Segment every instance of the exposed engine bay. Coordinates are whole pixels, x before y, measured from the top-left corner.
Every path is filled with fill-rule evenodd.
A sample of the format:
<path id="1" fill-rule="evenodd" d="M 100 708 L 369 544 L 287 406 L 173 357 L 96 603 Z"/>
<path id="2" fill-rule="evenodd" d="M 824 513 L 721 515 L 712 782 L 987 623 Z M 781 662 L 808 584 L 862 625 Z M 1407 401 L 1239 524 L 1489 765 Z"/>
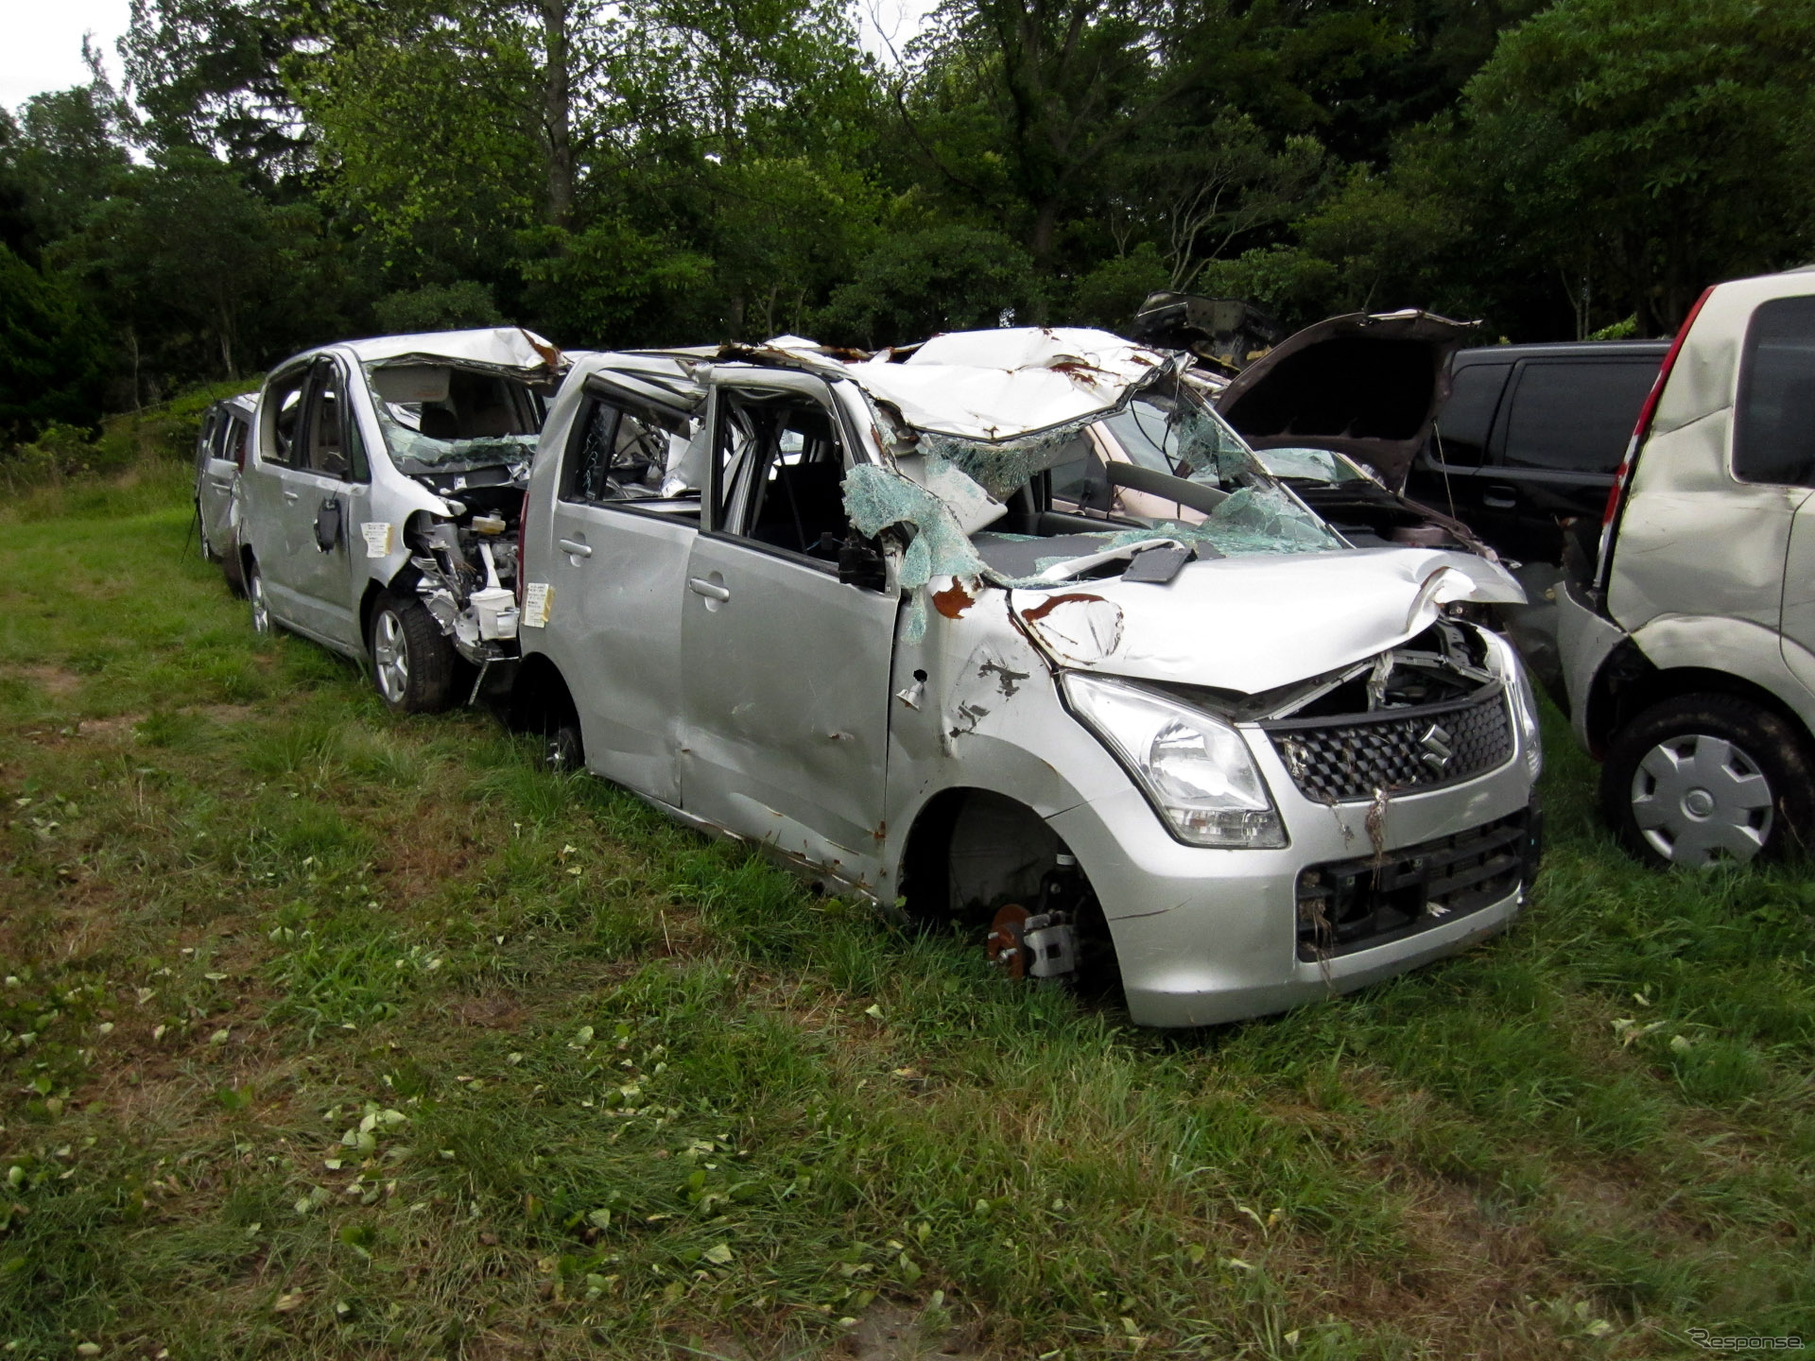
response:
<path id="1" fill-rule="evenodd" d="M 429 613 L 465 660 L 480 666 L 518 656 L 520 523 L 524 476 L 514 472 L 505 482 L 476 484 L 472 473 L 438 480 L 466 482 L 457 495 L 432 484 L 437 479 L 419 478 L 441 494 L 451 515 L 442 517 L 419 512 L 408 522 L 404 536 L 419 576 L 416 589 Z"/>
<path id="2" fill-rule="evenodd" d="M 1343 717 L 1413 710 L 1481 696 L 1485 690 L 1499 691 L 1500 682 L 1487 667 L 1486 648 L 1478 629 L 1456 620 L 1442 619 L 1411 639 L 1368 660 L 1265 692 L 1249 695 L 1176 684 L 1164 686 L 1188 701 L 1235 723 Z"/>
<path id="3" fill-rule="evenodd" d="M 518 656 L 520 533 L 521 504 L 546 406 L 547 385 L 489 366 L 432 362 L 415 355 L 404 361 L 373 366 L 369 375 L 387 445 L 397 468 L 443 500 L 446 515 L 417 511 L 405 525 L 405 539 L 418 580 L 415 587 L 430 615 L 466 661 L 482 667 Z"/>

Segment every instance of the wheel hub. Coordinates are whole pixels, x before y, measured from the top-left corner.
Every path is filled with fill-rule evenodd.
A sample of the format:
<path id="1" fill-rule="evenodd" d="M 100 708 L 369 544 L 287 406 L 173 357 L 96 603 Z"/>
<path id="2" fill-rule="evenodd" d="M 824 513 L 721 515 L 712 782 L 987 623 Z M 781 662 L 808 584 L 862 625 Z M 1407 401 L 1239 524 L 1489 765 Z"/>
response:
<path id="1" fill-rule="evenodd" d="M 402 703 L 407 689 L 409 669 L 407 647 L 400 620 L 391 610 L 384 610 L 379 615 L 374 629 L 373 650 L 374 671 L 381 692 L 391 703 Z"/>
<path id="2" fill-rule="evenodd" d="M 1631 807 L 1640 834 L 1664 858 L 1679 865 L 1706 866 L 1720 860 L 1750 861 L 1768 841 L 1774 818 L 1774 796 L 1758 763 L 1728 739 L 1693 733 L 1670 737 L 1652 748 L 1640 762 L 1631 782 Z"/>

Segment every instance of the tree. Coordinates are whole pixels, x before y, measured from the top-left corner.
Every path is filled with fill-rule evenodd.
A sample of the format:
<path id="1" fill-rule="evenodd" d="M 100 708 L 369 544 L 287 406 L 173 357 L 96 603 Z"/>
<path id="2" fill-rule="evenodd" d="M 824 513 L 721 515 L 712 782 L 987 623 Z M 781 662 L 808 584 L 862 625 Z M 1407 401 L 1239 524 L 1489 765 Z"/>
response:
<path id="1" fill-rule="evenodd" d="M 98 419 L 109 351 L 104 323 L 85 306 L 79 292 L 63 277 L 43 275 L 4 246 L 0 246 L 0 437 L 28 438 L 49 421 L 92 426 Z"/>
<path id="2" fill-rule="evenodd" d="M 285 84 L 281 67 L 299 44 L 313 37 L 306 0 L 132 0 L 130 26 L 120 44 L 127 80 L 145 116 L 144 137 L 159 149 L 203 148 L 268 185 L 308 172 L 313 133 Z"/>
<path id="3" fill-rule="evenodd" d="M 958 224 L 905 226 L 885 236 L 857 267 L 854 279 L 838 288 L 814 324 L 821 340 L 872 347 L 916 341 L 938 331 L 996 326 L 1008 315 L 1027 315 L 1040 300 L 1032 258 L 999 232 Z"/>
<path id="4" fill-rule="evenodd" d="M 1453 164 L 1454 183 L 1473 211 L 1474 250 L 1494 252 L 1505 270 L 1535 270 L 1549 280 L 1595 277 L 1635 315 L 1641 336 L 1674 331 L 1701 287 L 1722 277 L 1777 268 L 1798 261 L 1810 248 L 1809 202 L 1815 189 L 1815 83 L 1815 2 L 1788 0 L 1762 6 L 1747 0 L 1563 0 L 1504 37 L 1492 58 L 1467 87 L 1461 138 Z"/>

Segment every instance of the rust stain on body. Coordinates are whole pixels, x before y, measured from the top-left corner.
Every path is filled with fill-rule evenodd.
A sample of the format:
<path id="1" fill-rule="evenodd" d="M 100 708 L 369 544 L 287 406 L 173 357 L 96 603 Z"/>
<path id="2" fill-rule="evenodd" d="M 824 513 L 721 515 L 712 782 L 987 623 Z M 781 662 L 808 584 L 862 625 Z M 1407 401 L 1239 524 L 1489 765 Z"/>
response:
<path id="1" fill-rule="evenodd" d="M 1067 603 L 1101 603 L 1104 597 L 1089 593 L 1068 593 L 1052 596 L 1041 604 L 1026 611 L 1024 616 L 1031 622 L 1043 619 L 1060 606 Z"/>
<path id="2" fill-rule="evenodd" d="M 952 619 L 960 618 L 966 609 L 975 603 L 975 597 L 959 583 L 955 581 L 946 590 L 933 593 L 932 600 L 935 607 L 942 616 Z"/>

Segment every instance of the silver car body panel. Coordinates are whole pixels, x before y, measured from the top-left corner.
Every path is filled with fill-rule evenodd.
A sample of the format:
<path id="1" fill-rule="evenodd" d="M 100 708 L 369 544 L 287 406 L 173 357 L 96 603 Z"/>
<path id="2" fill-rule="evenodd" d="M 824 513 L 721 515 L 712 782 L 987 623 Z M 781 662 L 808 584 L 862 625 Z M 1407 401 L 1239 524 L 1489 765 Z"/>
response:
<path id="1" fill-rule="evenodd" d="M 937 403 L 936 387 L 874 377 L 884 364 L 840 361 L 786 337 L 719 363 L 697 355 L 588 357 L 576 363 L 554 403 L 529 480 L 524 542 L 526 583 L 550 602 L 546 618 L 523 633 L 526 664 L 545 660 L 563 679 L 579 714 L 587 765 L 700 828 L 760 844 L 827 885 L 893 904 L 917 821 L 943 795 L 995 794 L 1031 812 L 1042 835 L 992 850 L 990 867 L 953 866 L 953 874 L 1036 887 L 1038 856 L 1061 843 L 1077 856 L 1107 918 L 1133 1019 L 1146 1024 L 1192 1025 L 1262 1014 L 1400 972 L 1499 929 L 1519 909 L 1524 890 L 1392 942 L 1307 962 L 1298 954 L 1297 874 L 1307 866 L 1417 846 L 1525 812 L 1538 762 L 1528 685 L 1509 645 L 1472 627 L 1513 716 L 1507 758 L 1478 776 L 1435 789 L 1324 803 L 1302 794 L 1258 723 L 1236 725 L 1284 820 L 1287 844 L 1278 850 L 1218 849 L 1178 840 L 1110 749 L 1066 707 L 1057 679 L 1067 669 L 1148 682 L 1254 693 L 1384 657 L 1459 606 L 1523 598 L 1505 570 L 1472 554 L 1405 548 L 1207 558 L 1160 585 L 1094 577 L 1037 588 L 937 576 L 926 586 L 937 606 L 916 631 L 901 586 L 903 548 L 889 544 L 881 590 L 842 581 L 834 568 L 719 532 L 710 498 L 664 497 L 582 507 L 561 498 L 562 470 L 589 392 L 607 399 L 636 382 L 638 365 L 669 364 L 663 381 L 706 394 L 703 430 L 730 389 L 783 390 L 811 398 L 835 417 L 850 463 L 893 467 L 897 452 L 877 411 Z M 1120 360 L 1111 346 L 1062 332 L 1018 361 L 1082 355 L 1096 374 L 1079 394 L 994 371 L 958 385 L 946 425 L 1042 430 L 1053 412 L 1111 410 L 1152 373 L 1153 363 Z M 669 467 L 674 487 L 702 482 L 711 442 L 697 433 Z M 1040 386 L 1062 395 L 1049 405 L 1024 396 Z M 945 350 L 985 352 L 988 335 Z"/>
<path id="2" fill-rule="evenodd" d="M 242 541 L 258 562 L 271 615 L 285 627 L 352 657 L 366 656 L 361 607 L 371 589 L 396 583 L 415 556 L 405 534 L 414 516 L 451 524 L 459 517 L 457 476 L 448 495 L 438 494 L 399 468 L 389 453 L 375 395 L 367 377 L 377 367 L 414 364 L 442 365 L 542 383 L 557 377 L 567 360 L 550 344 L 516 327 L 485 330 L 387 337 L 333 344 L 304 352 L 275 367 L 261 391 L 241 490 L 244 503 Z M 289 464 L 274 455 L 274 394 L 299 373 L 318 365 L 332 366 L 349 429 L 363 446 L 370 473 L 365 481 Z M 328 503 L 340 506 L 338 541 L 324 549 L 317 538 L 317 520 Z M 513 648 L 473 651 L 475 661 Z"/>
<path id="3" fill-rule="evenodd" d="M 241 441 L 249 439 L 256 408 L 257 392 L 248 392 L 225 400 L 214 406 L 215 421 L 205 433 L 206 448 L 198 448 L 195 495 L 204 539 L 216 555 L 231 550 L 236 543 L 240 505 L 237 494 L 240 475 L 238 448 Z"/>

